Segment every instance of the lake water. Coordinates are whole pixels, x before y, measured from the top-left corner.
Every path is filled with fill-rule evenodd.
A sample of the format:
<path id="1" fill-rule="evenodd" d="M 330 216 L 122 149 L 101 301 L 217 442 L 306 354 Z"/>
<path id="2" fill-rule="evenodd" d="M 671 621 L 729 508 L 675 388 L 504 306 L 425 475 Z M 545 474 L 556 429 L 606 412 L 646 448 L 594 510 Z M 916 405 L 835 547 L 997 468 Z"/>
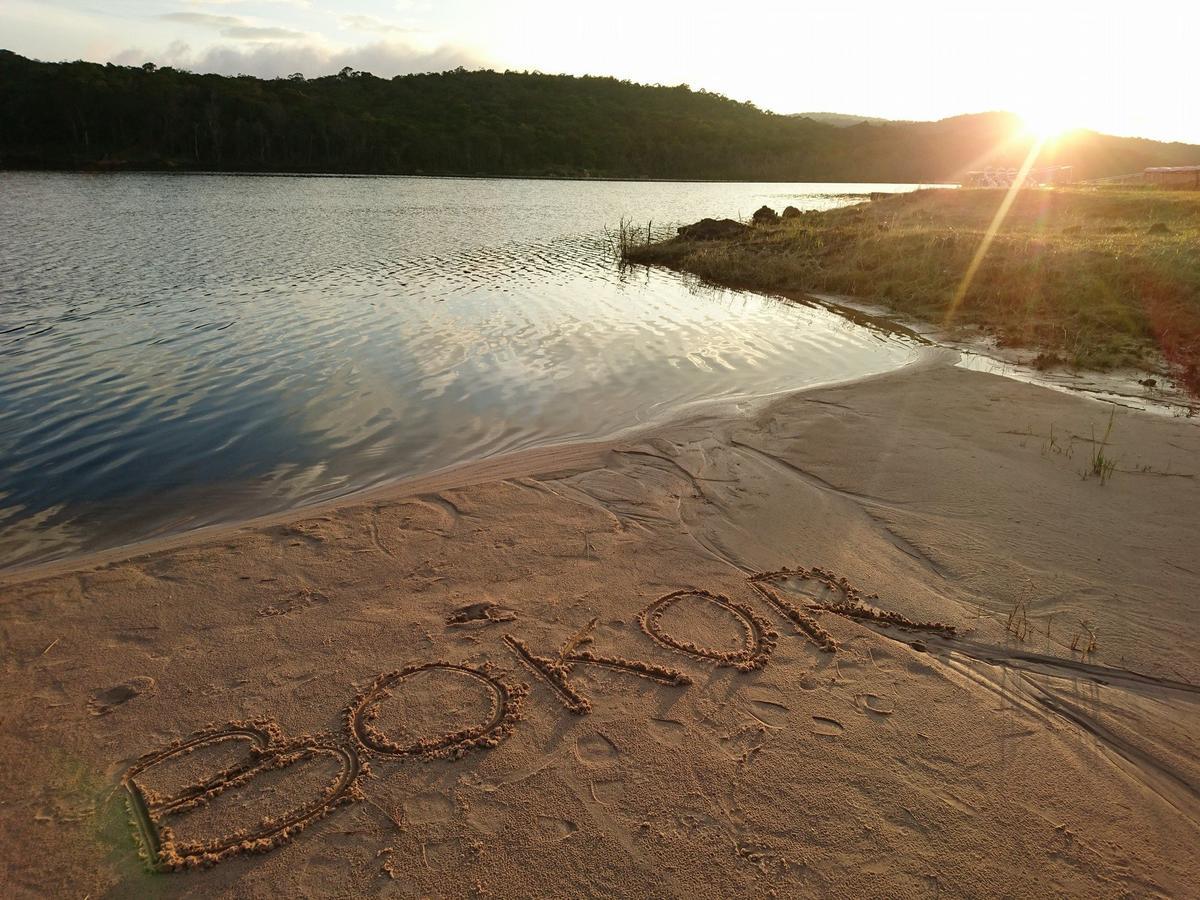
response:
<path id="1" fill-rule="evenodd" d="M 910 343 L 862 327 L 823 309 L 708 288 L 666 271 L 619 270 L 604 234 L 623 218 L 669 225 L 703 217 L 747 215 L 762 204 L 818 209 L 856 201 L 845 194 L 907 188 L 891 185 L 651 183 L 391 178 L 332 178 L 8 173 L 0 179 L 0 567 L 54 558 L 171 532 L 281 510 L 472 459 L 548 443 L 606 437 L 705 399 L 750 397 L 889 370 L 910 362 L 919 351 Z"/>

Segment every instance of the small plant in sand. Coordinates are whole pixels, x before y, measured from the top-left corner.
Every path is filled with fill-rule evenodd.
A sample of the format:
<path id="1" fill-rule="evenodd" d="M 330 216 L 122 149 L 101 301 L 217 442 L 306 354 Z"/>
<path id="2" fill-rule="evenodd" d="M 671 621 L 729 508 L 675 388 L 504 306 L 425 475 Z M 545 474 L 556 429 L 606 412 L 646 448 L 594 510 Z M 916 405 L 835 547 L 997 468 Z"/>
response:
<path id="1" fill-rule="evenodd" d="M 1116 460 L 1105 452 L 1114 425 L 1115 409 L 1115 404 L 1110 411 L 1110 417 L 1102 439 L 1097 442 L 1093 425 L 1092 432 L 1092 448 L 1088 468 L 1081 474 L 1084 480 L 1090 477 L 1097 477 L 1103 486 L 1111 477 L 1116 467 Z"/>
<path id="2" fill-rule="evenodd" d="M 1010 634 L 1018 641 L 1025 641 L 1030 633 L 1030 624 L 1028 614 L 1030 602 L 1028 598 L 1021 598 L 1014 604 L 1009 613 L 1006 625 L 1006 632 Z"/>
<path id="3" fill-rule="evenodd" d="M 1074 439 L 1070 439 L 1064 444 L 1056 433 L 1054 424 L 1051 423 L 1049 434 L 1043 444 L 1042 451 L 1042 455 L 1052 454 L 1064 456 L 1069 459 L 1073 454 Z"/>
<path id="4" fill-rule="evenodd" d="M 1070 648 L 1072 652 L 1079 652 L 1085 657 L 1094 654 L 1098 649 L 1098 643 L 1095 631 L 1087 620 L 1081 620 L 1080 625 L 1083 631 L 1074 633 Z"/>

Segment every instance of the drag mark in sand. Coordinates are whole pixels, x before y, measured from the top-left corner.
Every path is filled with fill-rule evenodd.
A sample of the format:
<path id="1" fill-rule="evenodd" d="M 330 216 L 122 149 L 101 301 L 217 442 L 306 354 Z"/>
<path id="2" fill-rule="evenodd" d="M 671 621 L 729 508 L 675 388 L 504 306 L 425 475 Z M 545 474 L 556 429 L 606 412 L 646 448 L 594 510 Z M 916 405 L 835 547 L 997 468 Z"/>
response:
<path id="1" fill-rule="evenodd" d="M 579 640 L 579 634 L 569 640 L 557 658 L 544 657 L 536 654 L 519 638 L 506 634 L 504 640 L 517 656 L 549 685 L 569 711 L 578 715 L 585 715 L 593 709 L 590 699 L 582 695 L 569 681 L 575 665 L 592 665 L 652 680 L 665 685 L 681 687 L 692 684 L 691 678 L 681 671 L 650 663 L 618 657 L 600 656 L 587 650 L 575 651 L 567 650 Z"/>
<path id="2" fill-rule="evenodd" d="M 414 757 L 428 759 L 456 759 L 477 748 L 494 747 L 511 734 L 521 714 L 524 699 L 529 690 L 528 685 L 518 682 L 506 682 L 488 666 L 477 668 L 467 665 L 439 661 L 415 665 L 379 675 L 368 689 L 357 695 L 348 707 L 345 718 L 348 731 L 366 751 L 392 757 Z M 478 682 L 488 690 L 492 707 L 485 722 L 416 741 L 406 745 L 393 742 L 373 724 L 378 718 L 378 705 L 390 696 L 389 689 L 418 672 L 440 670 L 461 674 Z"/>
<path id="3" fill-rule="evenodd" d="M 681 671 L 665 666 L 617 657 L 600 656 L 586 650 L 582 650 L 564 657 L 568 662 L 572 663 L 592 665 L 622 672 L 670 686 L 686 686 L 692 684 L 692 678 Z"/>
<path id="4" fill-rule="evenodd" d="M 591 711 L 592 706 L 590 700 L 575 690 L 569 681 L 570 667 L 561 659 L 553 659 L 536 655 L 521 639 L 506 633 L 502 639 L 530 669 L 547 683 L 569 711 L 578 715 L 585 715 Z"/>
<path id="5" fill-rule="evenodd" d="M 713 662 L 722 667 L 732 667 L 744 673 L 765 667 L 777 643 L 778 634 L 771 628 L 770 623 L 748 607 L 737 603 L 725 596 L 700 589 L 684 589 L 664 595 L 655 601 L 640 614 L 639 621 L 643 630 L 658 643 L 673 650 Z M 668 609 L 686 597 L 695 597 L 721 608 L 740 622 L 744 629 L 744 647 L 735 651 L 725 651 L 699 646 L 693 642 L 678 638 L 663 630 L 661 620 Z"/>
<path id="6" fill-rule="evenodd" d="M 811 583 L 838 599 L 824 602 L 813 597 L 808 609 L 832 613 L 851 619 L 871 622 L 885 627 L 894 626 L 908 630 L 929 632 L 951 637 L 956 633 L 955 627 L 945 623 L 916 621 L 897 613 L 881 609 L 869 602 L 880 599 L 874 594 L 865 596 L 844 578 L 836 576 L 818 567 L 790 569 L 786 568 L 751 575 L 748 580 L 781 612 L 809 634 L 808 629 L 792 615 L 793 611 L 815 626 L 814 621 L 766 585 L 792 580 Z M 815 635 L 813 639 L 822 644 Z"/>
<path id="7" fill-rule="evenodd" d="M 776 611 L 791 621 L 799 630 L 805 634 L 824 652 L 836 652 L 841 645 L 812 617 L 803 612 L 799 607 L 787 600 L 763 581 L 755 580 L 763 576 L 751 576 L 749 580 L 752 587 L 760 593 Z"/>
<path id="8" fill-rule="evenodd" d="M 353 749 L 330 735 L 310 736 L 287 742 L 276 724 L 269 721 L 233 722 L 200 731 L 186 739 L 144 755 L 127 770 L 122 780 L 133 822 L 142 840 L 142 854 L 154 871 L 170 871 L 213 864 L 240 853 L 266 852 L 287 842 L 299 832 L 341 806 L 363 798 L 358 782 L 366 770 Z M 263 818 L 258 824 L 207 840 L 177 841 L 169 820 L 209 804 L 222 794 L 262 776 L 322 756 L 332 758 L 340 764 L 338 774 L 313 801 L 276 818 Z M 137 777 L 160 765 L 198 749 L 234 740 L 250 741 L 250 758 L 165 797 L 140 785 Z"/>
<path id="9" fill-rule="evenodd" d="M 483 601 L 460 607 L 447 617 L 446 622 L 447 626 L 459 626 L 480 624 L 485 625 L 503 622 L 514 621 L 517 617 L 515 613 L 491 601 Z"/>

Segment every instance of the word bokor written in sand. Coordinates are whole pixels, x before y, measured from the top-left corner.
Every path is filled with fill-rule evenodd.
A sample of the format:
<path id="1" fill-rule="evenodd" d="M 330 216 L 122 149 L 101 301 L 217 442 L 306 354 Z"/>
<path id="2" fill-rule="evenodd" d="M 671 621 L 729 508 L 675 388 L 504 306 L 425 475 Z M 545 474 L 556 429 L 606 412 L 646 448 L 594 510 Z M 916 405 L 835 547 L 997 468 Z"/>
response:
<path id="1" fill-rule="evenodd" d="M 121 781 L 144 857 L 154 870 L 169 871 L 214 864 L 235 854 L 270 851 L 340 807 L 363 800 L 362 780 L 371 774 L 370 761 L 457 759 L 471 751 L 495 747 L 512 733 L 521 717 L 530 686 L 513 680 L 489 662 L 479 666 L 435 660 L 381 674 L 351 701 L 344 714 L 344 731 L 289 739 L 271 720 L 235 721 L 209 727 L 143 756 L 125 771 Z M 654 643 L 675 653 L 745 673 L 766 667 L 780 637 L 768 620 L 753 609 L 726 596 L 699 589 L 683 589 L 659 597 L 638 615 L 639 626 Z M 875 607 L 846 581 L 819 569 L 800 568 L 753 574 L 748 581 L 766 603 L 823 651 L 835 652 L 840 646 L 815 617 L 825 611 L 882 625 L 952 635 L 955 629 L 946 624 L 917 622 Z M 440 735 L 403 743 L 391 738 L 378 724 L 380 704 L 408 679 L 428 671 L 461 677 L 482 689 L 489 698 L 489 710 L 479 721 L 462 723 Z M 598 654 L 585 648 L 597 619 L 592 620 L 546 656 L 515 635 L 504 633 L 503 644 L 573 713 L 586 716 L 593 704 L 571 680 L 577 666 L 592 666 L 682 689 L 693 682 L 683 671 L 654 663 Z M 220 796 L 244 790 L 257 781 L 312 765 L 323 765 L 332 772 L 327 784 L 305 803 L 213 837 L 177 836 L 177 830 Z M 669 609 L 688 598 L 710 605 L 715 613 L 735 619 L 743 628 L 743 644 L 733 651 L 705 647 L 672 634 L 663 623 Z M 194 778 L 182 787 L 156 784 L 156 772 L 188 757 L 233 743 L 245 746 L 246 758 L 224 770 Z M 489 609 L 469 617 L 491 623 L 512 621 L 513 615 L 498 615 Z M 777 589 L 785 584 L 810 600 L 800 607 Z M 447 621 L 452 626 L 466 622 L 461 611 Z"/>

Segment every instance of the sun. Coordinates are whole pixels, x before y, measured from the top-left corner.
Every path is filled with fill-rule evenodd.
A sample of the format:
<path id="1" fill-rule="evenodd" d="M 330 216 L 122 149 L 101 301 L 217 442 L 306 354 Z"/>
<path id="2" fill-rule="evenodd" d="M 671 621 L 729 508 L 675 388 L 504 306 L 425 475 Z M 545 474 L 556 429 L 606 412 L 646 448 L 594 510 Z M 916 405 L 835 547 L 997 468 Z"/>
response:
<path id="1" fill-rule="evenodd" d="M 1049 140 L 1059 137 L 1072 127 L 1064 117 L 1064 112 L 1061 108 L 1048 106 L 1043 108 L 1027 110 L 1021 113 L 1021 118 L 1024 130 L 1028 136 L 1042 140 Z"/>

